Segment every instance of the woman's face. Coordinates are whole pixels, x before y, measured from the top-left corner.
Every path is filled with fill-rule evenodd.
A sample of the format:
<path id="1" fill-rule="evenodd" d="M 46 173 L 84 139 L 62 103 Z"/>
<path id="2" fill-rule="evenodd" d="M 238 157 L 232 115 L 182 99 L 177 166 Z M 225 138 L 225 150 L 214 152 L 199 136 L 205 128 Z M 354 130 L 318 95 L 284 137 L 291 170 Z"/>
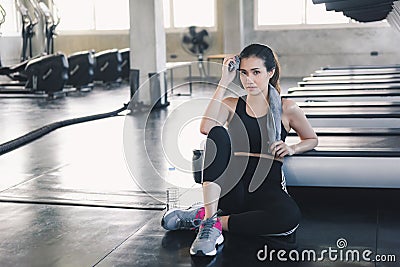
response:
<path id="1" fill-rule="evenodd" d="M 264 64 L 264 60 L 254 56 L 246 58 L 241 58 L 240 65 L 240 79 L 245 89 L 249 94 L 253 95 L 257 95 L 261 93 L 267 92 L 268 88 L 269 80 L 272 76 L 275 70 L 268 72 Z"/>

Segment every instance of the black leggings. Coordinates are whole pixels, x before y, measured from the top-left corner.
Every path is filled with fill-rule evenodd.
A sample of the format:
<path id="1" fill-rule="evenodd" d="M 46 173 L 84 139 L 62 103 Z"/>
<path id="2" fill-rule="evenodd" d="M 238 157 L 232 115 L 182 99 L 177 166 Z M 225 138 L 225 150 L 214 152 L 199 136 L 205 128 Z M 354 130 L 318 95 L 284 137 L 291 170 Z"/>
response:
<path id="1" fill-rule="evenodd" d="M 286 235 L 294 231 L 299 223 L 301 215 L 299 208 L 295 202 L 282 187 L 282 181 L 281 162 L 274 160 L 255 157 L 233 156 L 231 149 L 231 144 L 228 132 L 224 127 L 216 126 L 211 129 L 208 135 L 205 150 L 205 154 L 203 174 L 203 182 L 213 182 L 218 184 L 221 188 L 221 196 L 219 200 L 218 207 L 223 211 L 223 215 L 230 215 L 228 226 L 230 232 L 235 233 L 251 235 Z M 251 186 L 254 181 L 258 181 L 258 187 Z"/>

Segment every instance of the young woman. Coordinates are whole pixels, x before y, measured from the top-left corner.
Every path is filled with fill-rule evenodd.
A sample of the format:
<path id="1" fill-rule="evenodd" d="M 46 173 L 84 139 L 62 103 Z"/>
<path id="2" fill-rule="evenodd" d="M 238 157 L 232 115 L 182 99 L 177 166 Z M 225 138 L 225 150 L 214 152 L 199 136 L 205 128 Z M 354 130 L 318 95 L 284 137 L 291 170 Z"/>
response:
<path id="1" fill-rule="evenodd" d="M 235 71 L 228 71 L 229 64 L 235 60 L 234 55 L 225 58 L 223 62 L 222 75 L 217 88 L 202 118 L 200 131 L 207 136 L 203 175 L 203 191 L 204 205 L 192 207 L 186 210 L 172 209 L 162 217 L 162 225 L 166 230 L 198 229 L 198 234 L 190 249 L 192 255 L 211 256 L 216 254 L 216 246 L 223 242 L 222 230 L 234 233 L 262 236 L 285 236 L 293 233 L 299 225 L 301 213 L 295 201 L 287 194 L 281 171 L 284 157 L 311 150 L 318 144 L 317 136 L 302 111 L 293 100 L 281 99 L 281 122 L 273 123 L 274 127 L 268 127 L 272 109 L 270 94 L 275 90 L 280 93 L 279 81 L 280 69 L 275 53 L 267 46 L 259 44 L 252 44 L 243 49 L 240 55 L 240 80 L 247 93 L 244 97 L 223 97 L 228 87 L 235 77 Z M 300 138 L 300 142 L 290 146 L 285 143 L 286 136 L 291 129 L 295 130 Z M 280 140 L 271 140 L 268 136 L 277 129 L 281 127 Z"/>

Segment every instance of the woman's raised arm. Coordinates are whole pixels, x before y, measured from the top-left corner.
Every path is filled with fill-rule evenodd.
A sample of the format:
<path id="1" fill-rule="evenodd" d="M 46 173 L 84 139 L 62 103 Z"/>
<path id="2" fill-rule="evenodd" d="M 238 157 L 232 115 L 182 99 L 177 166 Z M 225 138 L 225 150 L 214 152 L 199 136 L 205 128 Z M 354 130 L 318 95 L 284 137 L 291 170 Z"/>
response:
<path id="1" fill-rule="evenodd" d="M 234 55 L 225 58 L 223 62 L 222 71 L 222 75 L 220 81 L 214 94 L 208 105 L 201 121 L 200 128 L 201 133 L 207 135 L 211 128 L 218 125 L 224 125 L 228 119 L 230 114 L 230 105 L 229 105 L 233 98 L 224 98 L 225 93 L 228 86 L 232 82 L 236 75 L 235 71 L 229 73 L 228 66 L 229 62 L 234 61 Z"/>

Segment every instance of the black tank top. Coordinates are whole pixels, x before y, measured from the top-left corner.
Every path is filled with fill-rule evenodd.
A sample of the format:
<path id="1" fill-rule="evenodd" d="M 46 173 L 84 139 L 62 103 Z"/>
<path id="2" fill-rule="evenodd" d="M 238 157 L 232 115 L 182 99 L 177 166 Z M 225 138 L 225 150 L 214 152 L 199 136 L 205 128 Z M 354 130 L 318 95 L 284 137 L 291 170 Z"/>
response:
<path id="1" fill-rule="evenodd" d="M 253 117 L 247 114 L 246 109 L 246 96 L 239 98 L 235 109 L 235 113 L 228 126 L 228 130 L 232 146 L 232 152 L 247 152 L 254 153 L 271 154 L 269 151 L 269 147 L 275 131 L 271 128 L 268 132 L 267 125 L 267 120 L 272 118 L 271 113 L 258 118 Z M 281 121 L 281 140 L 285 141 L 287 134 L 287 132 Z"/>

